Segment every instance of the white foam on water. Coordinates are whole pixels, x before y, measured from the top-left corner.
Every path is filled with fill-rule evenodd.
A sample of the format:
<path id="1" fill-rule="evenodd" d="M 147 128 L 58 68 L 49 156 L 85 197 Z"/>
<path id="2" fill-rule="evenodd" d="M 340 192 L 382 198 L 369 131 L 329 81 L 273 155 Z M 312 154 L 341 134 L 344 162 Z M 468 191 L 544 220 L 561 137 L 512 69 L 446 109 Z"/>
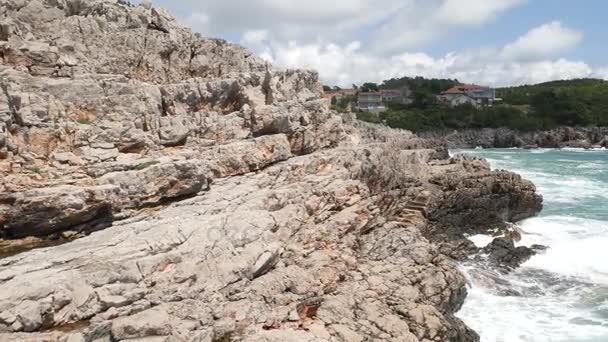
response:
<path id="1" fill-rule="evenodd" d="M 587 149 L 583 148 L 566 147 L 559 149 L 563 151 L 574 152 L 603 152 L 607 150 L 605 147 L 596 147 Z"/>
<path id="2" fill-rule="evenodd" d="M 475 276 L 483 266 L 475 265 L 463 269 L 470 282 L 469 296 L 458 316 L 481 335 L 481 342 L 608 342 L 608 221 L 604 221 L 578 217 L 584 207 L 595 213 L 608 198 L 608 182 L 597 176 L 608 169 L 608 157 L 604 158 L 605 149 L 584 150 L 567 148 L 563 150 L 543 149 L 528 151 L 485 151 L 473 154 L 487 156 L 493 168 L 507 168 L 534 182 L 544 197 L 546 208 L 558 213 L 561 208 L 568 208 L 566 212 L 557 215 L 533 218 L 519 224 L 524 233 L 518 245 L 530 246 L 536 244 L 548 246 L 547 250 L 533 257 L 519 269 L 507 275 L 497 275 L 501 286 Z M 481 248 L 490 240 L 490 236 L 478 235 L 468 238 Z M 520 292 L 521 296 L 514 295 L 506 296 L 497 290 L 501 288 Z M 556 153 L 554 158 L 548 155 L 532 156 L 552 152 Z M 583 153 L 591 153 L 593 157 L 583 157 Z M 579 160 L 570 152 L 577 152 Z"/>
<path id="3" fill-rule="evenodd" d="M 551 247 L 544 253 L 534 256 L 525 265 L 529 267 L 538 268 L 559 274 L 588 280 L 594 283 L 608 285 L 608 222 L 568 217 L 552 216 L 553 217 L 536 218 L 525 221 L 519 226 L 526 232 L 520 243 L 524 245 L 541 244 Z"/>
<path id="4" fill-rule="evenodd" d="M 577 309 L 577 302 L 581 300 L 576 293 L 564 293 L 558 296 L 528 296 L 524 297 L 508 296 L 500 296 L 488 289 L 474 285 L 469 291 L 467 302 L 463 308 L 457 315 L 462 319 L 472 328 L 480 334 L 482 342 L 548 342 L 594 341 L 603 342 L 608 334 L 608 326 L 602 325 L 601 319 L 592 316 L 584 309 Z"/>
<path id="5" fill-rule="evenodd" d="M 562 203 L 568 203 L 577 202 L 583 199 L 594 197 L 608 198 L 608 189 L 606 188 L 607 184 L 588 180 L 578 177 L 563 177 L 563 178 L 545 182 L 539 181 L 539 188 L 544 196 L 550 201 Z"/>
<path id="6" fill-rule="evenodd" d="M 467 237 L 467 239 L 473 242 L 477 248 L 483 248 L 490 244 L 490 243 L 496 238 L 489 235 L 480 234 Z"/>
<path id="7" fill-rule="evenodd" d="M 530 153 L 539 154 L 546 153 L 552 151 L 552 149 L 542 148 L 538 148 L 540 149 L 534 149 L 530 150 Z"/>
<path id="8" fill-rule="evenodd" d="M 582 163 L 580 164 L 575 168 L 580 169 L 584 169 L 593 170 L 597 172 L 603 172 L 608 166 L 608 164 L 604 163 L 593 162 L 589 162 L 587 163 Z"/>
<path id="9" fill-rule="evenodd" d="M 514 172 L 518 173 L 524 178 L 532 181 L 537 187 L 539 191 L 544 197 L 546 202 L 565 203 L 576 203 L 583 199 L 595 197 L 596 198 L 608 198 L 608 184 L 601 182 L 591 180 L 582 176 L 560 176 L 543 172 L 509 168 Z"/>
<path id="10" fill-rule="evenodd" d="M 510 283 L 511 289 L 523 289 L 524 296 L 501 296 L 496 293 L 497 289 L 475 281 L 469 274 L 474 270 L 473 266 L 462 267 L 471 285 L 466 303 L 458 316 L 481 335 L 482 342 L 539 342 L 552 341 L 561 342 L 580 341 L 601 342 L 608 341 L 608 320 L 593 313 L 593 305 L 599 310 L 601 305 L 608 305 L 608 268 L 608 254 L 608 222 L 563 216 L 551 216 L 534 218 L 521 222 L 520 227 L 524 233 L 520 245 L 542 244 L 550 246 L 547 251 L 534 257 L 518 270 L 508 275 L 501 276 L 502 280 Z M 484 235 L 468 237 L 480 247 L 492 237 Z M 585 306 L 580 304 L 592 300 L 597 300 L 598 294 L 602 301 Z M 544 274 L 551 274 L 554 279 L 546 279 Z M 524 292 L 532 290 L 532 294 Z"/>

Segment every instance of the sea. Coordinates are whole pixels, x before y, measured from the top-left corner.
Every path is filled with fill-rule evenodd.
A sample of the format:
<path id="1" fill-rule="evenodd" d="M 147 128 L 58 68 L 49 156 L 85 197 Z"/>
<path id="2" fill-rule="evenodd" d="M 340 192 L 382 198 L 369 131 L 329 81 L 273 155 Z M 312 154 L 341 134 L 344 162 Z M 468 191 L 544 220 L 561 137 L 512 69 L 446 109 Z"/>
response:
<path id="1" fill-rule="evenodd" d="M 478 149 L 450 151 L 484 157 L 490 162 L 493 168 L 513 171 L 534 182 L 544 199 L 544 209 L 539 216 L 516 223 L 522 233 L 522 240 L 517 245 L 531 246 L 536 244 L 549 247 L 545 251 L 533 257 L 516 271 L 506 274 L 490 269 L 484 264 L 477 262 L 465 262 L 461 266 L 469 281 L 469 294 L 463 307 L 457 315 L 468 325 L 480 334 L 482 342 L 608 342 L 608 151 L 604 149 L 538 149 L 534 150 L 512 149 Z M 492 241 L 492 236 L 470 236 L 477 246 L 482 247 Z"/>

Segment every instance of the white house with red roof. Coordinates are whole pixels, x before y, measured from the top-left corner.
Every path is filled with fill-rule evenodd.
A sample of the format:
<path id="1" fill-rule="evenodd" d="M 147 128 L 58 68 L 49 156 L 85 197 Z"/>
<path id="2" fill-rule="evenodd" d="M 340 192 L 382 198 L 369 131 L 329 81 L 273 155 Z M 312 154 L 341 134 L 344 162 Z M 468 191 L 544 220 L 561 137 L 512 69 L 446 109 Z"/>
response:
<path id="1" fill-rule="evenodd" d="M 496 97 L 496 93 L 494 88 L 476 85 L 461 84 L 451 88 L 441 93 L 438 97 L 439 101 L 447 104 L 451 107 L 455 107 L 461 105 L 469 104 L 477 108 L 493 106 L 498 99 Z"/>

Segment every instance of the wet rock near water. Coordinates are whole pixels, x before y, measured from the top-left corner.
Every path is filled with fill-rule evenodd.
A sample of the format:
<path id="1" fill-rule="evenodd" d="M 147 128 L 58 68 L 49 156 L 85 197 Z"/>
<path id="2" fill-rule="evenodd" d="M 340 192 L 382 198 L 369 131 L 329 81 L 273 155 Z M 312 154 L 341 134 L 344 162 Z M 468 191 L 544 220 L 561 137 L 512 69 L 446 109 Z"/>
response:
<path id="1" fill-rule="evenodd" d="M 473 157 L 458 156 L 451 162 L 458 162 L 469 172 L 454 174 L 448 172 L 439 174 L 431 179 L 432 183 L 441 189 L 438 195 L 428 208 L 428 218 L 433 223 L 428 234 L 436 236 L 442 236 L 448 241 L 463 239 L 465 235 L 484 234 L 492 230 L 505 228 L 508 222 L 515 222 L 537 215 L 542 209 L 542 196 L 537 193 L 534 185 L 530 182 L 513 173 L 505 171 L 491 171 L 488 163 Z"/>
<path id="2" fill-rule="evenodd" d="M 487 246 L 483 249 L 483 253 L 489 254 L 489 260 L 499 266 L 504 266 L 513 269 L 518 267 L 527 261 L 536 254 L 536 250 L 523 246 L 515 247 L 513 240 L 503 237 L 495 239 Z"/>

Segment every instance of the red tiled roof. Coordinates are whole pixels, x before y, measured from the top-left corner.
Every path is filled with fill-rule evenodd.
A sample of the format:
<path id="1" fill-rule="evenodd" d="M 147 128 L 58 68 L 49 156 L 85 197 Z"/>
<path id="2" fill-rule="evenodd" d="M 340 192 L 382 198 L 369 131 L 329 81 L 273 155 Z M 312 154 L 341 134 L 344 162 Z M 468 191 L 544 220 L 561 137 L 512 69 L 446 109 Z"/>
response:
<path id="1" fill-rule="evenodd" d="M 465 84 L 463 85 L 459 85 L 458 87 L 462 89 L 469 90 L 481 89 L 485 88 L 487 88 L 482 86 L 471 84 L 469 85 Z"/>
<path id="2" fill-rule="evenodd" d="M 444 94 L 460 94 L 464 93 L 464 90 L 459 89 L 461 88 L 453 87 L 441 93 Z"/>
<path id="3" fill-rule="evenodd" d="M 480 89 L 486 88 L 481 86 L 472 84 L 462 84 L 451 88 L 441 93 L 444 94 L 461 94 L 465 92 L 466 91 Z"/>

